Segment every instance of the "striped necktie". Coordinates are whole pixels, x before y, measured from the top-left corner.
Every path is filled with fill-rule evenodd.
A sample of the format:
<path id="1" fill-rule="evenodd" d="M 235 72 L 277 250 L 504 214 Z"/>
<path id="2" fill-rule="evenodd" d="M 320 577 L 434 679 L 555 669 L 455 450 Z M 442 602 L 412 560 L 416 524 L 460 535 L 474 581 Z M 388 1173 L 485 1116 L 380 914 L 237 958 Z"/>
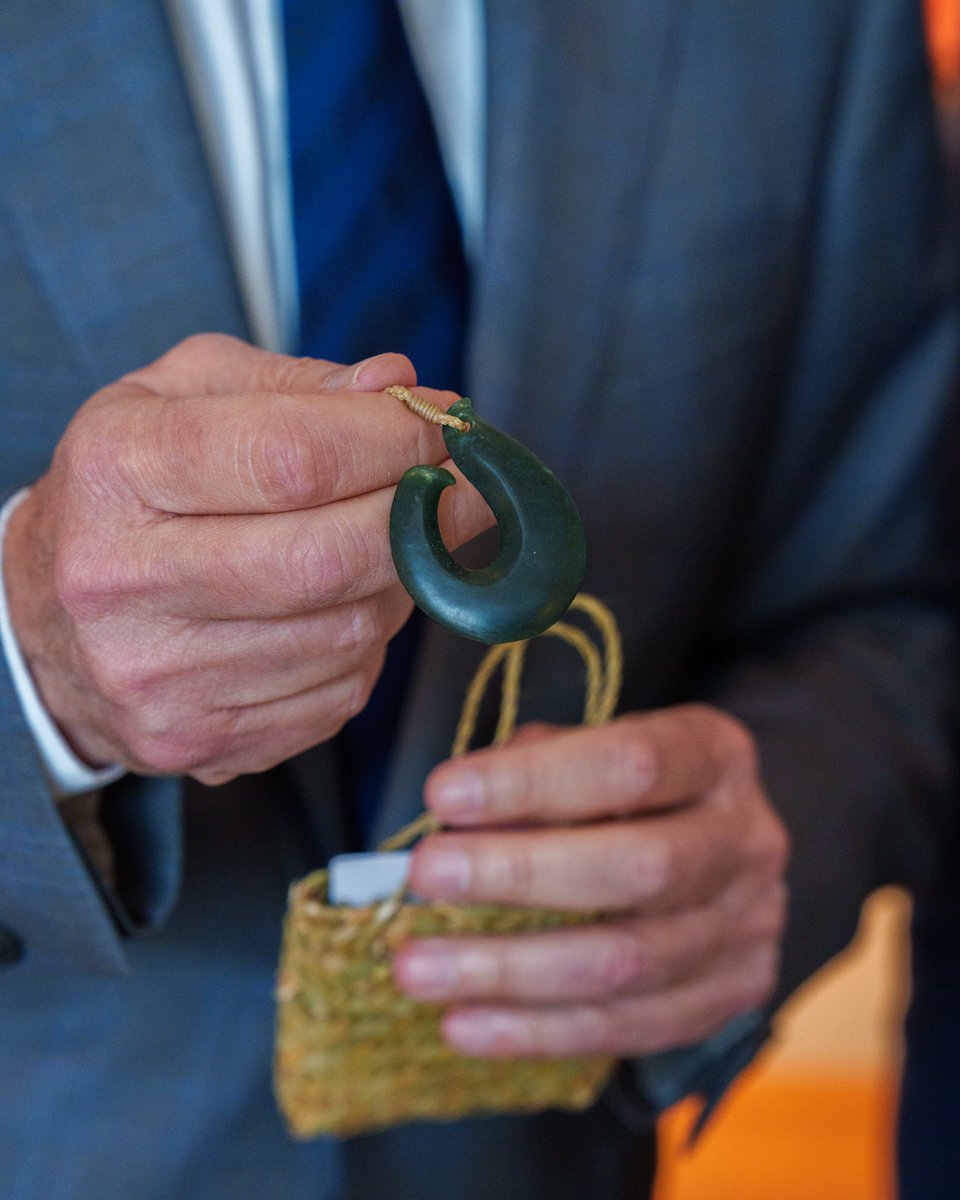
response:
<path id="1" fill-rule="evenodd" d="M 394 0 L 284 0 L 289 136 L 301 319 L 301 353 L 347 363 L 387 350 L 408 354 L 424 385 L 461 390 L 467 283 L 461 234 L 429 113 Z M 383 786 L 390 751 L 414 655 L 418 624 L 414 619 L 390 644 L 384 671 L 364 712 L 346 725 L 340 743 L 354 798 L 357 832 L 363 840 L 369 832 Z"/>
<path id="2" fill-rule="evenodd" d="M 461 381 L 462 347 L 466 308 L 466 276 L 460 231 L 428 108 L 408 49 L 395 0 L 285 0 L 285 21 L 291 158 L 303 353 L 348 363 L 388 349 L 405 353 L 414 361 L 421 384 L 458 389 Z"/>

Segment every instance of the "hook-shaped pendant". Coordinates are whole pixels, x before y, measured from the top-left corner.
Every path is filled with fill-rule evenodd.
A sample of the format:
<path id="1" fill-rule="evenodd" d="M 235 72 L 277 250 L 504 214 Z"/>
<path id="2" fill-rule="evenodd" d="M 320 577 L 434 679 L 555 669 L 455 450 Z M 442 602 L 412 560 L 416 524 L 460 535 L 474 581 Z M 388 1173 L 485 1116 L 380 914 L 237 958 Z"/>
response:
<path id="1" fill-rule="evenodd" d="M 458 634 L 486 643 L 526 640 L 544 631 L 565 612 L 581 584 L 585 569 L 586 549 L 582 522 L 572 499 L 551 471 L 519 442 L 475 416 L 470 399 L 463 398 L 448 410 L 470 424 L 465 433 L 446 425 L 442 433 L 450 456 L 487 502 L 500 528 L 500 548 L 494 560 L 480 569 L 468 569 L 457 563 L 442 542 L 437 515 L 441 492 L 456 481 L 454 475 L 442 468 L 420 464 L 408 470 L 399 481 L 391 512 L 390 535 L 393 558 L 402 583 L 417 605 L 435 620 Z"/>

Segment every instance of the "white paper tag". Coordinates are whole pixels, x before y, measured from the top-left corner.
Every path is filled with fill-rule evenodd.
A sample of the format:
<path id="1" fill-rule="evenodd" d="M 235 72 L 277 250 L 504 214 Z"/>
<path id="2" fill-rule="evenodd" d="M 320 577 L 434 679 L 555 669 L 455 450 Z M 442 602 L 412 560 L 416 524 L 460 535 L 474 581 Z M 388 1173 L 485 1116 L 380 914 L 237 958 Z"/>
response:
<path id="1" fill-rule="evenodd" d="M 330 860 L 328 867 L 328 902 L 335 906 L 361 907 L 388 899 L 405 884 L 408 875 L 411 851 L 406 850 L 387 852 L 368 852 L 339 855 Z"/>

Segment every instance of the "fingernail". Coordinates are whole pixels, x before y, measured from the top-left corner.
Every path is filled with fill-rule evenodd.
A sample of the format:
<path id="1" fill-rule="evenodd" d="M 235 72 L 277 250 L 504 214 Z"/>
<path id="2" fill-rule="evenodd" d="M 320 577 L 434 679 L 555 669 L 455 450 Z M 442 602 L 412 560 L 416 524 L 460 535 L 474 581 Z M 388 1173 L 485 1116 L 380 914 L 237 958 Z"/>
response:
<path id="1" fill-rule="evenodd" d="M 483 782 L 478 775 L 460 770 L 447 776 L 443 776 L 430 787 L 430 808 L 439 815 L 450 817 L 474 815 L 482 811 L 485 801 Z"/>
<path id="2" fill-rule="evenodd" d="M 522 1049 L 524 1042 L 524 1021 L 513 1014 L 502 1012 L 466 1011 L 453 1011 L 444 1018 L 443 1028 L 446 1039 L 454 1048 L 468 1054 L 480 1055 Z"/>
<path id="3" fill-rule="evenodd" d="M 322 386 L 324 390 L 337 390 L 349 388 L 352 385 L 355 368 L 352 366 L 347 366 L 338 369 L 330 373 L 323 381 Z"/>
<path id="4" fill-rule="evenodd" d="M 331 373 L 324 382 L 325 389 L 330 390 L 346 389 L 357 386 L 362 386 L 364 381 L 361 377 L 365 370 L 381 356 L 373 356 L 353 365 L 342 367 Z"/>
<path id="5" fill-rule="evenodd" d="M 454 959 L 444 950 L 423 947 L 406 951 L 398 961 L 398 973 L 403 990 L 420 999 L 440 999 L 449 995 L 456 981 L 456 964 Z"/>
<path id="6" fill-rule="evenodd" d="M 472 871 L 471 862 L 467 854 L 460 850 L 436 848 L 426 848 L 415 861 L 412 883 L 414 890 L 425 898 L 448 899 L 458 898 L 465 894 L 470 886 Z"/>
<path id="7" fill-rule="evenodd" d="M 383 381 L 380 376 L 379 368 L 385 358 L 396 358 L 396 355 L 386 354 L 375 354 L 370 358 L 358 363 L 353 369 L 353 377 L 350 381 L 357 389 L 369 383 L 372 388 L 378 390 L 384 386 Z"/>

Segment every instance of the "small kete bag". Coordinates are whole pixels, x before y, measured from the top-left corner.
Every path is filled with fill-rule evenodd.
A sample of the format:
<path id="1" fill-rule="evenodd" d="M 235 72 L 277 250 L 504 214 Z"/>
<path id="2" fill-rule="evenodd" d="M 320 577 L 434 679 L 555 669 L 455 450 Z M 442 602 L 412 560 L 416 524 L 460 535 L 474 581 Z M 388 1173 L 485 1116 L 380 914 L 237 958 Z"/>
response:
<path id="1" fill-rule="evenodd" d="M 318 870 L 291 887 L 278 975 L 275 1092 L 291 1134 L 302 1139 L 322 1134 L 353 1135 L 417 1119 L 452 1119 L 470 1114 L 535 1111 L 553 1107 L 576 1110 L 588 1107 L 597 1097 L 615 1066 L 611 1058 L 513 1060 L 470 1058 L 456 1052 L 444 1043 L 439 1027 L 445 1005 L 411 1000 L 394 986 L 392 956 L 407 938 L 473 934 L 508 934 L 547 930 L 601 920 L 601 914 L 512 907 L 408 902 L 402 891 L 382 902 L 362 907 L 332 906 L 327 901 L 328 871 Z M 588 672 L 584 722 L 595 725 L 612 717 L 620 691 L 622 657 L 618 630 L 611 612 L 595 598 L 580 593 L 570 607 L 587 613 L 602 634 L 603 654 L 581 628 L 560 620 L 542 634 L 559 637 L 579 651 Z M 493 744 L 506 743 L 515 728 L 521 671 L 529 641 L 495 645 L 489 650 L 469 688 L 452 753 L 454 757 L 467 751 L 488 681 L 502 662 L 504 669 L 500 717 Z M 439 827 L 434 817 L 426 813 L 380 848 L 394 850 Z"/>

